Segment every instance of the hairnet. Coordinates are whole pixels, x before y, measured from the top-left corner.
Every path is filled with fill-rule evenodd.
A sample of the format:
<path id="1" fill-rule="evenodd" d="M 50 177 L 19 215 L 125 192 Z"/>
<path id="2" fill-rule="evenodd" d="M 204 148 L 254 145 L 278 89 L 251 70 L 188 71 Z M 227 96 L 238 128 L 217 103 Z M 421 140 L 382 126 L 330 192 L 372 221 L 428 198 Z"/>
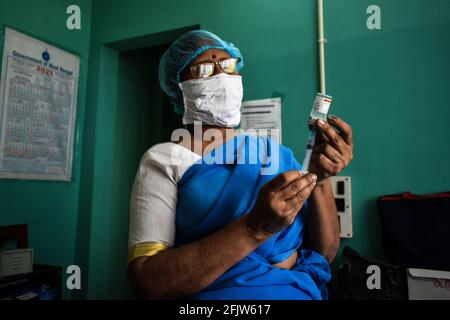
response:
<path id="1" fill-rule="evenodd" d="M 181 73 L 194 59 L 206 50 L 213 48 L 226 50 L 233 58 L 241 58 L 237 66 L 238 72 L 243 66 L 243 59 L 238 48 L 231 43 L 224 41 L 214 34 L 205 30 L 194 30 L 186 33 L 181 36 L 173 43 L 169 47 L 164 53 L 161 58 L 159 66 L 159 79 L 162 90 L 169 96 L 174 108 L 175 113 L 179 114 L 183 114 L 184 110 L 182 95 L 181 91 L 178 86 L 180 81 Z"/>

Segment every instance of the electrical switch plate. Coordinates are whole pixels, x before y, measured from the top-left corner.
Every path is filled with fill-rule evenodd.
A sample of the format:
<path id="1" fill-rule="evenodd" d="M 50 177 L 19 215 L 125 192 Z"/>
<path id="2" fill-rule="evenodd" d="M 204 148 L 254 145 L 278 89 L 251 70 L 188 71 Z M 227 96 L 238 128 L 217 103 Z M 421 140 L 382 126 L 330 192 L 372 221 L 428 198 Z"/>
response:
<path id="1" fill-rule="evenodd" d="M 340 238 L 352 238 L 353 234 L 352 225 L 352 213 L 351 180 L 350 176 L 331 176 L 331 182 L 336 204 L 338 211 L 340 227 Z"/>

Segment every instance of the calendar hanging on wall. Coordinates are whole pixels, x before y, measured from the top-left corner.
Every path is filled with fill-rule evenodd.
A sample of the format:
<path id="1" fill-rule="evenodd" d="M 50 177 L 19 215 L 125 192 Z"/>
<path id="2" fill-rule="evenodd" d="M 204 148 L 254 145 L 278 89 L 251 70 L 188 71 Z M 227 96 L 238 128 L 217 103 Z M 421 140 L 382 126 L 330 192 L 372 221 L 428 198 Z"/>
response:
<path id="1" fill-rule="evenodd" d="M 80 57 L 13 29 L 6 27 L 4 31 L 3 51 L 0 82 L 0 179 L 11 179 L 56 180 L 71 181 L 74 133 L 80 61 Z"/>

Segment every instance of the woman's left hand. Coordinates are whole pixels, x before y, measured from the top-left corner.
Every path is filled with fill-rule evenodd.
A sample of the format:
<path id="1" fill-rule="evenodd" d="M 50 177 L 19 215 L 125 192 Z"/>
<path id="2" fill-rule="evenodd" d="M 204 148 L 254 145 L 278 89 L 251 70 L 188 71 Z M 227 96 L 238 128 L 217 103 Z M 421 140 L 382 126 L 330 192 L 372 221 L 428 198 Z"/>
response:
<path id="1" fill-rule="evenodd" d="M 336 175 L 348 166 L 353 157 L 353 151 L 352 128 L 344 121 L 334 116 L 328 116 L 328 122 L 319 120 L 315 123 L 317 134 L 316 142 L 312 156 L 309 171 L 317 175 L 318 181 Z"/>

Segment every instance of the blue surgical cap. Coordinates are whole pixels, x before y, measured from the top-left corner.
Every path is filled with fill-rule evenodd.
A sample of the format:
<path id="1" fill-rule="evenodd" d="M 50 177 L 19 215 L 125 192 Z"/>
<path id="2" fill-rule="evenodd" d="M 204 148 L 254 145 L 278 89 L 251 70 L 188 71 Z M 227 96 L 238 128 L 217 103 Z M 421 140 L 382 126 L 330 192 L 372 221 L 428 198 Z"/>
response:
<path id="1" fill-rule="evenodd" d="M 194 30 L 186 33 L 181 36 L 173 43 L 169 47 L 164 53 L 161 58 L 159 66 L 159 79 L 162 90 L 169 96 L 174 108 L 175 113 L 180 114 L 184 114 L 184 109 L 182 95 L 181 91 L 178 85 L 180 81 L 181 73 L 195 58 L 205 51 L 212 48 L 225 50 L 234 58 L 241 58 L 237 66 L 238 72 L 243 66 L 243 59 L 239 49 L 229 42 L 224 41 L 214 34 L 205 30 Z"/>

